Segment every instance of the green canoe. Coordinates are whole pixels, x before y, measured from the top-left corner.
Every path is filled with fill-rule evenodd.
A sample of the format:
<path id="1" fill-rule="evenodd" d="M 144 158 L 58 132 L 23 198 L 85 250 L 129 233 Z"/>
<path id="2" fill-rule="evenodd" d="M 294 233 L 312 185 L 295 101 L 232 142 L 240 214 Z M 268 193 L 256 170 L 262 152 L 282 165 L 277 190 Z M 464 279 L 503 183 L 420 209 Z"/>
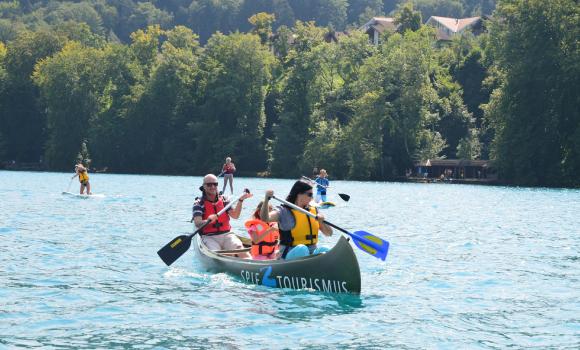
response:
<path id="1" fill-rule="evenodd" d="M 360 294 L 361 288 L 360 268 L 355 254 L 349 243 L 349 239 L 341 237 L 335 246 L 327 253 L 310 256 L 288 261 L 284 260 L 253 260 L 234 257 L 230 254 L 211 251 L 203 243 L 200 235 L 195 235 L 194 249 L 203 266 L 210 272 L 222 273 L 228 273 L 247 283 L 277 288 L 302 289 L 330 293 L 347 293 Z M 248 239 L 244 239 L 246 244 Z"/>

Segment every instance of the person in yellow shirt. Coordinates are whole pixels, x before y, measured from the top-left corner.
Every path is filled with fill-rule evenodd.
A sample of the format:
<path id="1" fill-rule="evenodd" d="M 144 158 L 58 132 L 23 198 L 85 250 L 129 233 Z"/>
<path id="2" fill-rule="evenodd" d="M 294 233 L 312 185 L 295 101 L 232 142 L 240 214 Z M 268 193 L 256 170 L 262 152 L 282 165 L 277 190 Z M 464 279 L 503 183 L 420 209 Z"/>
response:
<path id="1" fill-rule="evenodd" d="M 86 187 L 86 191 L 87 195 L 91 195 L 91 194 L 88 171 L 82 164 L 83 163 L 79 163 L 75 165 L 75 174 L 72 178 L 79 176 L 80 188 L 80 194 L 83 195 Z"/>

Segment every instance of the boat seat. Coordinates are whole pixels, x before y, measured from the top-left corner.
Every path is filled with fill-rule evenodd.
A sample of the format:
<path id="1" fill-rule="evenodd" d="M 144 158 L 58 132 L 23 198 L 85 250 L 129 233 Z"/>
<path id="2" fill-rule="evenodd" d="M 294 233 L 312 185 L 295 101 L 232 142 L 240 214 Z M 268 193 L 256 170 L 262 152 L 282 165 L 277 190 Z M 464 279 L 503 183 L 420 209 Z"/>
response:
<path id="1" fill-rule="evenodd" d="M 214 251 L 214 253 L 219 254 L 226 254 L 224 255 L 243 253 L 248 252 L 252 249 L 250 248 L 242 248 L 244 249 L 226 250 L 220 250 Z"/>

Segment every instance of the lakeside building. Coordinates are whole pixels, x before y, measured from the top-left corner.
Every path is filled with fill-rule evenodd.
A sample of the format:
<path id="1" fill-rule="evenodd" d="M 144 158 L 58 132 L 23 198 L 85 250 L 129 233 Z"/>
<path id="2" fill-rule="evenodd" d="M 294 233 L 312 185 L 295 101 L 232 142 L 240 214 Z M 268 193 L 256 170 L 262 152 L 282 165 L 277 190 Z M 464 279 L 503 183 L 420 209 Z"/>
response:
<path id="1" fill-rule="evenodd" d="M 358 29 L 366 33 L 369 37 L 369 39 L 375 46 L 379 44 L 379 40 L 382 33 L 386 31 L 392 32 L 396 32 L 399 26 L 395 23 L 395 19 L 391 17 L 374 17 Z"/>
<path id="2" fill-rule="evenodd" d="M 497 180 L 497 174 L 490 161 L 486 160 L 451 159 L 428 159 L 424 161 L 415 162 L 415 176 L 428 179 L 451 180 L 475 179 L 482 180 L 493 181 Z"/>
<path id="3" fill-rule="evenodd" d="M 451 41 L 455 36 L 460 35 L 468 31 L 472 32 L 475 36 L 481 34 L 484 30 L 483 21 L 482 17 L 458 18 L 452 18 L 436 16 L 431 16 L 425 24 L 436 28 L 436 36 L 439 41 Z"/>
<path id="4" fill-rule="evenodd" d="M 424 24 L 436 28 L 436 37 L 438 41 L 450 41 L 456 36 L 468 32 L 478 35 L 485 31 L 484 20 L 488 18 L 486 17 L 453 18 L 437 16 L 431 16 Z M 379 44 L 381 35 L 386 32 L 394 33 L 398 30 L 399 26 L 393 17 L 374 17 L 358 29 L 368 35 L 371 42 L 375 46 Z"/>

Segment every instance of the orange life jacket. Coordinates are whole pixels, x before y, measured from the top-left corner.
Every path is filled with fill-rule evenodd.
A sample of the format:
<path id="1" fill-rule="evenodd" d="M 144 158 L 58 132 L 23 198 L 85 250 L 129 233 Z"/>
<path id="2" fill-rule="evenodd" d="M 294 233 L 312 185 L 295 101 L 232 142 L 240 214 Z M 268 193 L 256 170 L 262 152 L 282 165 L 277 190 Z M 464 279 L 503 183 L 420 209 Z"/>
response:
<path id="1" fill-rule="evenodd" d="M 201 233 L 204 235 L 211 235 L 229 232 L 231 228 L 229 221 L 229 216 L 227 212 L 226 212 L 219 216 L 217 221 L 204 227 Z M 217 202 L 212 202 L 205 198 L 204 201 L 204 212 L 202 217 L 205 221 L 211 214 L 216 214 L 224 208 L 223 196 L 219 196 Z"/>
<path id="2" fill-rule="evenodd" d="M 277 229 L 272 231 L 268 234 L 264 236 L 261 242 L 255 243 L 252 239 L 251 254 L 254 257 L 260 255 L 266 256 L 273 253 L 279 249 L 280 235 L 279 231 Z M 275 221 L 269 224 L 261 220 L 257 219 L 252 219 L 245 222 L 245 226 L 249 233 L 251 230 L 255 230 L 257 235 L 261 235 L 267 230 L 272 227 L 276 227 Z"/>

